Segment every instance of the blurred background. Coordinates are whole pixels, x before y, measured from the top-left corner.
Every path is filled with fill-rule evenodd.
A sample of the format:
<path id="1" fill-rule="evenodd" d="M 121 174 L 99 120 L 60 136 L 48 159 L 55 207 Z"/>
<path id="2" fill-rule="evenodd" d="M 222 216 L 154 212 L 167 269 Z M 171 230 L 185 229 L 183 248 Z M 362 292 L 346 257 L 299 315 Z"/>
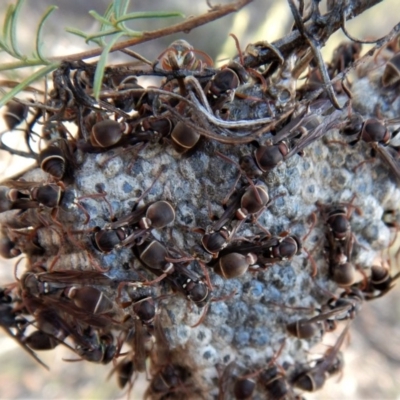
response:
<path id="1" fill-rule="evenodd" d="M 306 395 L 307 399 L 342 399 L 347 400 L 400 399 L 400 288 L 398 284 L 391 292 L 382 298 L 364 305 L 359 317 L 352 323 L 350 340 L 345 345 L 345 369 L 342 377 L 329 380 L 322 390 L 313 395 Z M 52 369 L 48 373 L 24 352 L 17 344 L 0 329 L 0 399 L 115 399 L 125 397 L 125 393 L 118 390 L 114 377 L 107 381 L 112 367 L 81 362 L 63 362 L 62 359 L 77 358 L 61 346 L 50 352 L 42 352 L 37 355 Z M 137 46 L 133 49 L 152 61 L 174 40 L 183 38 L 191 43 L 194 47 L 207 53 L 215 60 L 223 61 L 236 55 L 235 43 L 228 33 L 234 33 L 238 38 L 243 49 L 250 43 L 262 40 L 271 42 L 282 37 L 290 30 L 292 19 L 286 0 L 256 0 L 243 10 L 185 34 L 174 35 Z M 44 30 L 44 54 L 49 55 L 68 55 L 88 49 L 83 40 L 62 30 L 69 26 L 88 32 L 96 32 L 97 23 L 87 14 L 91 8 L 102 14 L 110 2 L 105 0 L 42 0 L 38 1 L 26 1 L 23 7 L 17 33 L 21 43 L 22 51 L 29 54 L 33 48 L 32 38 L 41 15 L 49 5 L 57 5 L 58 9 L 46 23 Z M 383 36 L 399 21 L 398 0 L 385 0 L 348 24 L 348 29 L 356 38 L 377 38 Z M 207 11 L 206 0 L 191 1 L 177 0 L 151 1 L 131 0 L 130 12 L 158 10 L 181 11 L 187 16 L 200 14 Z M 0 151 L 0 179 L 11 176 L 27 167 L 26 160 Z M 179 22 L 177 18 L 171 19 L 138 21 L 131 27 L 136 30 L 151 30 Z M 12 283 L 15 259 L 10 261 L 0 260 L 0 284 Z M 324 55 L 328 61 L 333 50 L 345 37 L 340 31 L 332 36 L 324 50 Z M 146 383 L 143 376 L 135 385 L 131 398 L 141 399 Z M 125 62 L 132 61 L 127 56 L 116 54 L 109 57 L 109 62 Z M 0 25 L 8 5 L 13 0 L 0 0 Z M 15 73 L 7 75 L 0 73 L 0 79 L 16 79 Z M 7 138 L 8 143 L 17 142 L 22 139 L 17 136 Z M 6 129 L 0 117 L 0 132 Z M 227 4 L 226 0 L 221 0 L 211 4 Z"/>

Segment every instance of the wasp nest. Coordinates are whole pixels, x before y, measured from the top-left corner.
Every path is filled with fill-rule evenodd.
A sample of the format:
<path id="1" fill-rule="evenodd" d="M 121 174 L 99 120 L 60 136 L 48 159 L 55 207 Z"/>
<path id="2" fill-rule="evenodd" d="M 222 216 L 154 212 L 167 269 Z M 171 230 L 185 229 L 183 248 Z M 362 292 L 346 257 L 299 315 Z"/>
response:
<path id="1" fill-rule="evenodd" d="M 36 352 L 64 345 L 84 360 L 100 363 L 116 362 L 115 373 L 121 388 L 130 384 L 138 372 L 151 375 L 147 398 L 291 399 L 321 388 L 326 379 L 342 370 L 341 346 L 364 301 L 385 295 L 397 277 L 383 261 L 374 262 L 391 243 L 393 220 L 389 220 L 399 205 L 399 154 L 392 137 L 400 107 L 398 96 L 399 58 L 395 41 L 355 70 L 353 82 L 337 81 L 324 92 L 320 91 L 324 71 L 333 79 L 359 58 L 360 45 L 349 43 L 339 46 L 331 64 L 311 66 L 305 84 L 298 84 L 300 66 L 308 55 L 304 50 L 255 69 L 233 61 L 215 70 L 210 59 L 180 39 L 164 51 L 150 70 L 141 71 L 117 66 L 106 69 L 99 101 L 91 96 L 95 66 L 82 62 L 65 62 L 53 74 L 53 88 L 44 102 L 9 101 L 3 116 L 10 131 L 17 129 L 24 119 L 28 120 L 27 138 L 34 128 L 46 145 L 36 157 L 40 166 L 2 184 L 0 194 L 1 254 L 8 259 L 24 253 L 29 261 L 19 280 L 1 290 L 1 325 L 40 363 Z M 308 352 L 327 333 L 337 329 L 337 343 L 316 360 Z M 141 87 L 140 76 L 151 74 L 165 76 L 159 87 Z M 249 47 L 245 56 L 257 57 L 265 44 Z"/>

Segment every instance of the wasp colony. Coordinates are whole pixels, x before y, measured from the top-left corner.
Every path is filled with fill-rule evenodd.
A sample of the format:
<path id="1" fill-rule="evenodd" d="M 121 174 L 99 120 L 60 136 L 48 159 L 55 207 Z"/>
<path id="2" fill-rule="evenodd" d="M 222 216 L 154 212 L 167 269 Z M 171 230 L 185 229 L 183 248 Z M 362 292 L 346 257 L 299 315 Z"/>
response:
<path id="1" fill-rule="evenodd" d="M 384 296 L 394 285 L 399 275 L 382 254 L 390 245 L 396 232 L 395 218 L 400 198 L 400 153 L 395 141 L 399 113 L 400 51 L 396 28 L 362 57 L 362 43 L 350 40 L 337 48 L 329 62 L 323 62 L 320 50 L 334 30 L 345 28 L 345 21 L 368 8 L 359 1 L 350 11 L 350 2 L 339 1 L 329 4 L 326 14 L 320 13 L 318 0 L 305 5 L 288 0 L 295 24 L 286 39 L 274 43 L 258 42 L 238 50 L 238 57 L 217 69 L 209 56 L 183 39 L 176 40 L 150 63 L 104 66 L 98 88 L 99 64 L 79 59 L 58 61 L 50 72 L 47 90 L 30 95 L 30 85 L 22 90 L 27 95 L 9 98 L 2 110 L 7 130 L 25 138 L 26 150 L 14 149 L 1 142 L 1 149 L 36 160 L 36 166 L 12 179 L 0 183 L 1 256 L 10 259 L 24 254 L 27 266 L 16 268 L 14 283 L 2 284 L 0 325 L 27 352 L 45 367 L 39 352 L 65 345 L 76 358 L 93 363 L 114 364 L 113 374 L 121 388 L 131 388 L 140 373 L 149 377 L 147 399 L 296 399 L 322 388 L 327 379 L 343 371 L 342 351 L 352 324 L 366 302 Z M 205 16 L 210 20 L 242 7 L 248 0 L 211 8 Z M 308 351 L 333 331 L 337 341 L 317 358 Z M 159 86 L 143 86 L 140 78 L 153 75 L 162 78 Z M 182 23 L 182 31 L 196 26 L 196 16 Z M 31 144 L 39 141 L 38 151 Z"/>

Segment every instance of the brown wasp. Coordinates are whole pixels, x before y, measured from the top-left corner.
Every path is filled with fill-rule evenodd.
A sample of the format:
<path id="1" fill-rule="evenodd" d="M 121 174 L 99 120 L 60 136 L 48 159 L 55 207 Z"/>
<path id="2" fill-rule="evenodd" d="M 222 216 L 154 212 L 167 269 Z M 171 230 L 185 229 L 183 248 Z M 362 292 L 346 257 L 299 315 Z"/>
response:
<path id="1" fill-rule="evenodd" d="M 18 306 L 14 307 L 12 306 L 13 300 L 11 296 L 7 292 L 5 289 L 0 289 L 0 327 L 11 337 L 33 358 L 41 365 L 45 368 L 49 369 L 36 355 L 27 345 L 24 340 L 24 331 L 26 326 L 29 325 L 29 321 L 22 316 L 20 311 L 17 312 Z"/>
<path id="2" fill-rule="evenodd" d="M 97 229 L 92 238 L 94 246 L 100 251 L 107 253 L 111 251 L 115 248 L 126 247 L 131 247 L 142 243 L 149 236 L 152 229 L 161 229 L 173 222 L 175 218 L 175 213 L 174 209 L 170 203 L 166 201 L 155 201 L 147 204 L 133 211 L 124 217 L 119 218 L 117 221 L 109 223 L 102 229 Z M 137 224 L 139 229 L 134 229 Z"/>
<path id="3" fill-rule="evenodd" d="M 336 205 L 328 206 L 317 203 L 317 207 L 320 209 L 327 226 L 326 236 L 327 242 L 326 253 L 327 251 L 329 266 L 329 274 L 334 281 L 340 285 L 345 286 L 349 286 L 354 282 L 355 268 L 351 261 L 353 247 L 355 239 L 354 235 L 351 231 L 350 220 L 351 215 L 354 209 L 361 215 L 362 213 L 360 209 L 352 204 L 352 199 L 348 204 L 344 203 L 340 203 Z"/>
<path id="4" fill-rule="evenodd" d="M 67 271 L 39 272 L 41 273 L 27 272 L 21 277 L 21 288 L 25 305 L 30 312 L 34 314 L 36 307 L 55 308 L 67 314 L 76 319 L 91 325 L 102 327 L 108 325 L 111 321 L 110 317 L 114 307 L 113 302 L 100 290 L 93 286 L 96 285 L 108 287 L 113 287 L 113 281 L 101 273 L 94 271 Z"/>
<path id="5" fill-rule="evenodd" d="M 379 155 L 395 175 L 397 179 L 400 179 L 400 154 L 398 148 L 390 145 L 390 142 L 398 132 L 396 131 L 390 133 L 386 126 L 388 124 L 395 124 L 399 122 L 399 119 L 397 119 L 382 121 L 376 118 L 363 119 L 359 114 L 354 114 L 345 127 L 343 133 L 349 140 L 348 142 L 351 146 L 361 140 L 371 146 L 374 152 L 378 153 Z"/>
<path id="6" fill-rule="evenodd" d="M 282 261 L 290 260 L 301 251 L 302 247 L 300 239 L 294 235 L 291 235 L 285 232 L 278 236 L 273 236 L 265 234 L 254 238 L 250 243 L 240 243 L 231 248 L 229 247 L 220 251 L 219 258 L 231 253 L 237 253 L 246 255 L 253 254 L 257 257 L 259 264 L 267 266 Z"/>
<path id="7" fill-rule="evenodd" d="M 391 290 L 395 285 L 395 281 L 400 278 L 400 272 L 392 276 L 389 269 L 385 266 L 381 265 L 373 265 L 371 268 L 370 276 L 366 284 L 362 282 L 353 286 L 360 288 L 366 300 L 372 300 L 381 297 Z"/>
<path id="8" fill-rule="evenodd" d="M 340 111 L 336 110 L 327 115 L 325 114 L 333 108 L 328 100 L 323 100 L 311 104 L 297 116 L 263 144 L 256 149 L 253 156 L 243 156 L 239 162 L 241 167 L 251 179 L 258 176 L 273 169 L 294 155 L 299 154 L 309 145 L 324 135 L 330 130 L 340 127 L 343 123 L 344 113 Z"/>
<path id="9" fill-rule="evenodd" d="M 7 190 L 6 188 L 0 187 L 0 205 L 1 203 L 0 210 L 8 206 L 8 209 L 20 209 L 22 210 L 30 208 L 36 208 L 42 205 L 49 208 L 55 208 L 60 204 L 64 191 L 63 184 L 38 184 L 37 182 L 17 181 L 7 181 L 2 183 L 10 189 Z M 5 204 L 8 200 L 8 205 Z"/>
<path id="10" fill-rule="evenodd" d="M 198 307 L 202 307 L 209 301 L 211 293 L 207 285 L 204 284 L 195 273 L 184 266 L 184 261 L 180 262 L 179 259 L 173 259 L 174 263 L 166 260 L 170 258 L 170 251 L 162 244 L 154 239 L 150 241 L 145 241 L 142 245 L 134 246 L 132 249 L 137 258 L 140 260 L 145 268 L 157 276 L 156 280 L 151 282 L 159 281 L 165 278 L 171 285 L 174 288 L 185 295 L 188 299 L 194 302 Z"/>
<path id="11" fill-rule="evenodd" d="M 207 67 L 213 67 L 213 60 L 205 53 L 199 50 L 194 49 L 188 42 L 182 39 L 174 41 L 164 52 L 162 52 L 155 63 L 154 68 L 156 68 L 159 64 L 164 71 L 176 71 L 181 69 L 195 71 L 199 71 Z M 203 59 L 196 58 L 196 55 L 200 55 Z"/>
<path id="12" fill-rule="evenodd" d="M 339 351 L 347 334 L 350 324 L 348 323 L 340 335 L 335 345 L 327 351 L 325 355 L 320 359 L 316 361 L 314 366 L 302 372 L 295 377 L 293 382 L 294 386 L 302 390 L 312 392 L 322 388 L 327 378 L 333 375 L 341 370 L 343 363 L 342 357 L 339 356 Z"/>
<path id="13" fill-rule="evenodd" d="M 228 205 L 221 217 L 205 230 L 200 229 L 196 229 L 197 232 L 203 233 L 202 242 L 204 249 L 214 257 L 217 257 L 219 252 L 227 246 L 231 238 L 241 225 L 241 221 L 245 221 L 250 215 L 259 215 L 268 205 L 270 201 L 267 189 L 264 185 L 253 185 L 241 190 Z M 231 232 L 226 226 L 235 219 L 239 221 L 235 225 Z"/>

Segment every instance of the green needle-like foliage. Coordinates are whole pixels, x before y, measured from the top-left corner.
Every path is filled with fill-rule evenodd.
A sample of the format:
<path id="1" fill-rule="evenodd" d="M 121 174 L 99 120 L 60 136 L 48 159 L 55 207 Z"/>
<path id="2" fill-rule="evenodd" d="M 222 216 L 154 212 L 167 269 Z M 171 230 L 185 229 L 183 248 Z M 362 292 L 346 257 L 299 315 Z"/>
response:
<path id="1" fill-rule="evenodd" d="M 147 18 L 157 18 L 184 17 L 183 13 L 172 11 L 140 12 L 128 13 L 130 0 L 114 0 L 107 8 L 103 16 L 92 10 L 88 13 L 101 24 L 97 32 L 89 34 L 74 28 L 66 28 L 67 31 L 85 39 L 86 43 L 93 42 L 104 49 L 102 53 L 97 66 L 94 85 L 94 97 L 98 99 L 108 55 L 114 45 L 124 36 L 128 38 L 141 37 L 143 32 L 133 30 L 126 26 L 126 23 L 132 20 Z M 0 100 L 0 107 L 5 104 L 33 82 L 42 78 L 60 65 L 60 61 L 55 61 L 45 57 L 42 51 L 42 31 L 45 22 L 57 7 L 52 5 L 46 10 L 39 22 L 36 34 L 34 49 L 30 56 L 23 55 L 19 49 L 17 37 L 17 28 L 21 9 L 23 4 L 23 0 L 17 0 L 16 4 L 9 4 L 4 19 L 2 32 L 0 34 L 0 50 L 10 55 L 15 61 L 0 65 L 0 72 L 29 67 L 45 66 L 21 82 Z M 104 39 L 110 37 L 109 42 Z"/>
<path id="2" fill-rule="evenodd" d="M 124 37 L 141 37 L 143 32 L 132 30 L 126 26 L 126 22 L 138 19 L 156 18 L 185 17 L 182 13 L 173 11 L 139 12 L 127 13 L 130 0 L 119 0 L 111 3 L 102 16 L 92 9 L 89 13 L 93 18 L 100 22 L 100 27 L 98 32 L 92 34 L 88 34 L 74 28 L 67 28 L 66 31 L 72 33 L 85 39 L 86 43 L 93 42 L 104 48 L 96 68 L 93 90 L 94 97 L 98 99 L 100 92 L 108 55 L 113 46 L 117 43 L 120 38 Z M 109 36 L 113 36 L 107 44 L 105 38 Z"/>

